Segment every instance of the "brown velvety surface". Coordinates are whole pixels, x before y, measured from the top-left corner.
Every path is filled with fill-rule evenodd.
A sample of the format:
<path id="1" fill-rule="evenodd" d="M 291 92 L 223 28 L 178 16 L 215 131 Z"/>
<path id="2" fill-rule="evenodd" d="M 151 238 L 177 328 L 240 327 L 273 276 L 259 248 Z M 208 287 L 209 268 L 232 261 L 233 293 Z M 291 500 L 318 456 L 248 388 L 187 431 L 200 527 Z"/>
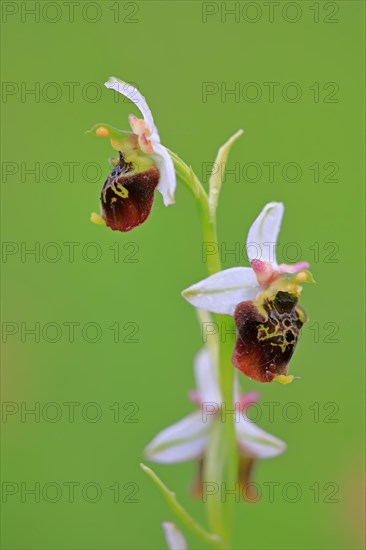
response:
<path id="1" fill-rule="evenodd" d="M 252 301 L 241 302 L 236 308 L 234 315 L 237 331 L 237 339 L 232 359 L 235 367 L 248 377 L 259 382 L 271 382 L 276 375 L 286 375 L 288 370 L 288 364 L 294 352 L 303 323 L 302 319 L 305 315 L 302 309 L 297 304 L 297 296 L 285 292 L 278 292 L 273 300 L 266 300 L 263 304 L 265 313 L 260 313 Z"/>
<path id="2" fill-rule="evenodd" d="M 156 168 L 152 168 L 147 171 L 131 175 L 126 174 L 116 179 L 111 176 L 106 180 L 101 193 L 102 216 L 105 221 L 107 226 L 114 230 L 125 232 L 129 231 L 141 224 L 146 220 L 150 213 L 154 199 L 154 192 L 159 180 L 159 172 Z M 122 197 L 121 194 L 126 195 L 128 191 L 128 196 Z"/>

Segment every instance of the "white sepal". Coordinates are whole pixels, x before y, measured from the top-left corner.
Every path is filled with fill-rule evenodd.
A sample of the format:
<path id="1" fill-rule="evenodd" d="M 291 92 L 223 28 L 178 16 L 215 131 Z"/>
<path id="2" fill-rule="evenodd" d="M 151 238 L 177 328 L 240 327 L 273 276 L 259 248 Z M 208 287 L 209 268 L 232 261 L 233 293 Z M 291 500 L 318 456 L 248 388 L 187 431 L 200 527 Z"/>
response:
<path id="1" fill-rule="evenodd" d="M 145 449 L 145 457 L 152 461 L 165 464 L 170 464 L 184 462 L 201 457 L 206 446 L 209 428 L 210 424 L 202 422 L 202 413 L 200 409 L 191 414 L 174 424 L 166 428 L 159 433 L 155 437 Z"/>
<path id="2" fill-rule="evenodd" d="M 236 306 L 241 302 L 247 300 L 254 299 L 260 290 L 255 273 L 251 268 L 243 267 L 235 267 L 217 273 L 193 285 L 182 292 L 183 297 L 194 306 L 215 313 L 233 315 Z"/>
<path id="3" fill-rule="evenodd" d="M 239 453 L 250 457 L 263 459 L 273 457 L 281 454 L 285 451 L 287 447 L 285 443 L 257 426 L 242 414 L 241 413 L 239 422 L 235 423 L 236 434 L 237 442 L 239 446 Z"/>
<path id="4" fill-rule="evenodd" d="M 126 97 L 137 106 L 140 111 L 151 134 L 154 135 L 155 139 L 159 139 L 158 132 L 155 126 L 152 114 L 150 109 L 144 97 L 135 87 L 115 77 L 110 77 L 104 85 L 109 89 L 113 89 Z"/>
<path id="5" fill-rule="evenodd" d="M 284 210 L 284 206 L 282 203 L 272 202 L 266 205 L 252 225 L 249 231 L 247 241 L 247 254 L 249 260 L 258 259 L 262 261 L 271 263 L 274 267 L 278 267 L 276 260 L 276 247 Z"/>
<path id="6" fill-rule="evenodd" d="M 152 155 L 159 170 L 160 174 L 159 182 L 157 188 L 163 197 L 164 205 L 167 206 L 174 204 L 175 200 L 174 198 L 176 186 L 176 175 L 173 160 L 165 147 L 159 143 L 153 143 L 153 149 L 154 153 Z"/>

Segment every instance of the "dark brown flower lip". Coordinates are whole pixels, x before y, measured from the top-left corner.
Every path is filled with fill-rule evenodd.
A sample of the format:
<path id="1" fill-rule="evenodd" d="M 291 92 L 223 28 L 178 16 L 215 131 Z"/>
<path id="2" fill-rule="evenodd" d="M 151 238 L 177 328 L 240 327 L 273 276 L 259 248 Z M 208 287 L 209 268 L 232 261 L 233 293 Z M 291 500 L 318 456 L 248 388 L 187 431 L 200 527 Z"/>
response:
<path id="1" fill-rule="evenodd" d="M 102 216 L 107 226 L 116 231 L 127 232 L 140 225 L 145 221 L 150 214 L 154 199 L 154 192 L 159 182 L 160 174 L 158 169 L 154 167 L 142 172 L 134 172 L 134 164 L 125 162 L 122 152 L 120 154 L 120 161 L 113 169 L 110 175 L 106 180 L 101 191 L 101 210 Z"/>
<path id="2" fill-rule="evenodd" d="M 289 363 L 295 350 L 301 329 L 306 317 L 305 313 L 301 307 L 297 305 L 297 296 L 289 293 L 280 291 L 271 300 L 267 298 L 259 309 L 253 300 L 241 302 L 236 308 L 234 315 L 237 331 L 237 339 L 232 359 L 234 366 L 251 379 L 261 382 L 272 382 L 277 376 L 287 375 Z"/>
<path id="3" fill-rule="evenodd" d="M 252 483 L 253 471 L 255 463 L 255 459 L 254 458 L 241 455 L 239 456 L 238 477 L 239 482 L 241 491 L 241 495 L 244 500 L 248 502 L 257 502 L 258 498 L 257 492 L 256 492 Z"/>
<path id="4" fill-rule="evenodd" d="M 253 457 L 247 456 L 243 454 L 239 454 L 238 471 L 237 481 L 238 480 L 236 489 L 237 493 L 237 497 L 248 502 L 258 502 L 258 496 L 254 489 L 252 481 L 253 471 L 256 461 Z M 198 499 L 202 499 L 204 495 L 204 463 L 205 457 L 200 457 L 198 461 L 197 470 L 192 484 L 190 490 L 192 497 Z"/>

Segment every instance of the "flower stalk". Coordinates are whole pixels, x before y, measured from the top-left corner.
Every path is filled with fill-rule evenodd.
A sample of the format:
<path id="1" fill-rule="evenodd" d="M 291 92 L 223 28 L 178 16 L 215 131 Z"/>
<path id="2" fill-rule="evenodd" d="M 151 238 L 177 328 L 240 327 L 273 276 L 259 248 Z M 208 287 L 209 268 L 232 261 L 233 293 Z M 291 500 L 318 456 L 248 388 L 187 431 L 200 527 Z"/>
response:
<path id="1" fill-rule="evenodd" d="M 190 167 L 172 151 L 168 150 L 173 161 L 176 174 L 179 179 L 192 194 L 197 202 L 202 232 L 203 242 L 213 244 L 216 251 L 217 251 L 217 241 L 216 216 L 211 216 L 210 212 L 209 197 L 199 179 L 191 167 Z M 211 275 L 221 270 L 221 264 L 219 254 L 216 252 L 214 254 L 210 254 L 207 261 L 208 273 Z"/>
<path id="2" fill-rule="evenodd" d="M 226 455 L 223 467 L 223 473 L 224 487 L 229 490 L 233 490 L 237 481 L 238 473 L 238 455 L 234 419 L 234 414 L 230 414 L 225 415 L 220 423 L 221 429 L 221 436 L 226 445 Z M 225 338 L 220 340 L 219 351 L 219 378 L 221 393 L 226 411 L 234 411 L 233 389 L 234 383 L 234 369 L 231 368 L 231 357 L 234 339 L 234 336 L 231 337 L 231 330 L 227 330 Z M 230 547 L 232 527 L 232 513 L 233 500 L 230 498 L 223 503 L 223 508 L 222 512 L 225 519 L 225 525 L 227 542 L 227 546 Z M 225 318 L 225 327 L 231 327 L 235 335 L 235 327 L 231 318 L 224 316 L 218 316 L 221 320 Z M 223 501 L 222 495 L 220 493 L 220 500 Z"/>
<path id="3" fill-rule="evenodd" d="M 208 518 L 211 529 L 215 529 L 225 543 L 225 548 L 229 548 L 231 536 L 231 511 L 232 503 L 229 498 L 225 503 L 221 493 L 221 487 L 234 488 L 237 480 L 238 466 L 238 457 L 235 434 L 234 416 L 229 414 L 222 422 L 216 422 L 210 436 L 210 440 L 204 466 L 204 482 L 213 483 L 219 488 L 216 494 L 211 495 L 207 503 Z M 211 200 L 197 176 L 177 155 L 169 151 L 178 177 L 194 196 L 198 203 L 203 242 L 212 244 L 214 252 L 208 256 L 207 263 L 208 275 L 213 275 L 221 271 L 221 263 L 218 244 L 216 216 L 216 202 Z M 222 343 L 220 338 L 215 338 L 218 352 L 219 376 L 219 383 L 222 401 L 227 411 L 233 411 L 233 388 L 234 374 L 231 364 L 231 356 L 234 338 L 228 337 Z M 218 156 L 227 160 L 228 150 L 232 144 L 243 132 L 239 131 L 227 142 L 227 150 L 223 145 Z M 226 316 L 215 316 L 216 325 L 220 327 L 223 317 L 230 326 L 234 335 L 235 329 L 232 319 Z M 222 182 L 215 178 L 216 193 L 219 194 Z M 213 187 L 211 178 L 211 195 Z"/>
<path id="4" fill-rule="evenodd" d="M 210 218 L 210 214 L 208 200 L 207 194 L 205 203 L 201 205 L 199 212 L 203 241 L 203 243 L 208 243 L 213 245 L 214 253 L 207 255 L 207 269 L 209 275 L 213 275 L 221 270 L 221 264 L 217 243 L 218 245 L 216 222 L 216 216 L 212 221 Z"/>

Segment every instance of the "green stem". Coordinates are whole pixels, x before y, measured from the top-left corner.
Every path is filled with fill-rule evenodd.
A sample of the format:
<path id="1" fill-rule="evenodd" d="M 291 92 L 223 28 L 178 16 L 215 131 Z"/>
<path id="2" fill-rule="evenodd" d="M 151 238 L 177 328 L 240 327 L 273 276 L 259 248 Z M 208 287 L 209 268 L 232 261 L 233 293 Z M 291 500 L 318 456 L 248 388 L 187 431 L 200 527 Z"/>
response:
<path id="1" fill-rule="evenodd" d="M 217 232 L 216 225 L 216 218 L 212 222 L 210 219 L 210 215 L 208 203 L 208 198 L 206 203 L 202 201 L 199 213 L 200 215 L 201 226 L 203 239 L 203 243 L 212 245 L 212 248 L 207 256 L 207 266 L 208 274 L 211 275 L 220 271 L 221 271 L 221 264 L 218 246 Z"/>
<path id="2" fill-rule="evenodd" d="M 231 539 L 232 497 L 226 498 L 225 491 L 234 489 L 237 480 L 238 464 L 234 416 L 230 413 L 216 420 L 214 428 L 206 454 L 205 481 L 214 482 L 218 485 L 218 493 L 208 498 L 213 498 L 214 502 L 208 506 L 209 517 L 211 528 L 216 527 L 225 544 L 225 548 L 229 548 Z M 225 338 L 217 337 L 218 355 L 219 381 L 222 400 L 227 411 L 233 411 L 233 368 L 231 362 L 231 356 L 233 348 L 232 338 L 228 337 L 225 329 Z M 212 245 L 211 252 L 207 257 L 207 267 L 209 276 L 222 270 L 221 266 L 216 227 L 216 216 L 210 216 L 208 200 L 200 203 L 200 213 L 203 241 Z M 229 331 L 234 326 L 233 321 L 230 317 L 216 315 L 215 320 L 220 333 L 222 325 L 230 327 Z"/>
<path id="3" fill-rule="evenodd" d="M 163 496 L 171 509 L 174 513 L 190 531 L 197 535 L 201 539 L 212 547 L 215 548 L 225 548 L 222 543 L 219 536 L 209 533 L 198 524 L 181 505 L 177 500 L 174 492 L 170 491 L 152 469 L 141 463 L 140 465 L 143 471 L 149 476 Z"/>
<path id="4" fill-rule="evenodd" d="M 232 499 L 230 494 L 226 500 L 225 490 L 233 490 L 237 481 L 238 459 L 234 419 L 234 415 L 230 413 L 222 416 L 222 423 L 217 417 L 210 439 L 205 459 L 204 472 L 204 481 L 217 484 L 219 492 L 207 498 L 214 499 L 207 504 L 210 527 L 217 531 L 224 542 L 226 548 L 230 548 L 232 525 Z M 209 208 L 209 198 L 200 181 L 191 168 L 186 165 L 178 156 L 169 151 L 172 157 L 178 177 L 182 181 L 198 202 L 203 241 L 212 245 L 212 253 L 207 256 L 207 267 L 209 276 L 219 272 L 221 268 L 216 226 L 216 214 L 212 215 Z M 221 394 L 226 411 L 233 411 L 233 380 L 234 376 L 231 358 L 233 347 L 233 338 L 227 337 L 225 339 L 217 338 L 219 371 L 219 379 Z M 224 326 L 234 330 L 234 324 L 232 318 L 224 316 L 215 316 L 218 327 Z"/>
<path id="5" fill-rule="evenodd" d="M 212 219 L 209 208 L 209 198 L 203 186 L 191 167 L 185 164 L 176 154 L 169 150 L 168 151 L 174 163 L 175 170 L 178 177 L 198 202 L 202 233 L 204 243 L 213 244 L 214 252 L 208 255 L 207 263 L 208 265 L 208 273 L 211 275 L 221 270 L 221 265 L 217 242 L 216 219 Z"/>
<path id="6" fill-rule="evenodd" d="M 225 491 L 232 491 L 236 486 L 238 475 L 238 453 L 237 449 L 234 416 L 234 404 L 233 394 L 234 372 L 231 357 L 234 346 L 233 331 L 235 334 L 235 326 L 232 318 L 227 316 L 216 316 L 219 321 L 219 326 L 225 326 L 224 337 L 220 338 L 219 357 L 219 376 L 221 393 L 223 401 L 222 416 L 221 415 L 222 436 L 226 443 L 225 449 L 226 453 L 223 467 L 224 471 L 223 475 L 224 483 L 221 498 L 225 501 L 223 505 L 223 513 L 225 520 L 226 530 L 228 534 L 228 548 L 230 543 L 230 535 L 232 531 L 232 520 L 233 496 L 229 494 L 224 500 Z"/>

